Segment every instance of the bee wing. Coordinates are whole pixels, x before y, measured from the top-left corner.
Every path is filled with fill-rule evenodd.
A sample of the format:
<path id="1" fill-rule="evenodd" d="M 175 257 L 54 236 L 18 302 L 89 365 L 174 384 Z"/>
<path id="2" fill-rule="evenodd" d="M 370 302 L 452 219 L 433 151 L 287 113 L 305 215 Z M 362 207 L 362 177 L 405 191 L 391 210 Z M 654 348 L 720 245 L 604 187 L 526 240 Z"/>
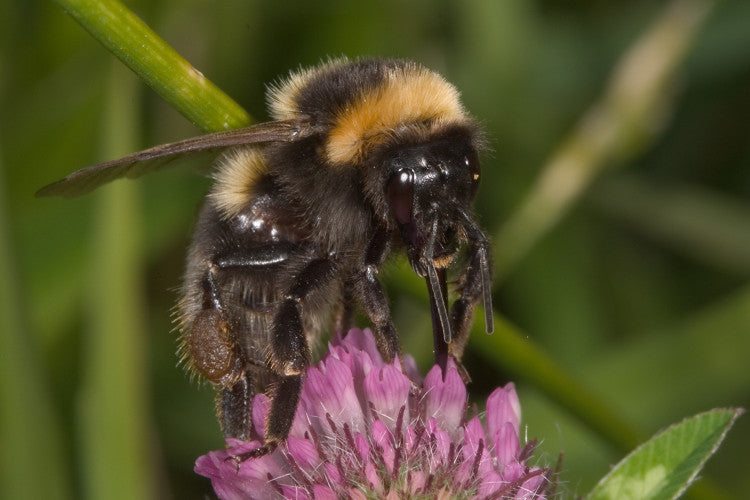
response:
<path id="1" fill-rule="evenodd" d="M 172 143 L 157 146 L 114 160 L 82 168 L 57 181 L 36 191 L 36 197 L 56 196 L 73 197 L 85 194 L 102 185 L 115 179 L 126 177 L 133 178 L 158 170 L 181 158 L 201 152 L 216 153 L 223 148 L 269 142 L 292 142 L 311 135 L 315 130 L 308 120 L 287 120 L 262 123 L 239 129 L 212 133 Z"/>

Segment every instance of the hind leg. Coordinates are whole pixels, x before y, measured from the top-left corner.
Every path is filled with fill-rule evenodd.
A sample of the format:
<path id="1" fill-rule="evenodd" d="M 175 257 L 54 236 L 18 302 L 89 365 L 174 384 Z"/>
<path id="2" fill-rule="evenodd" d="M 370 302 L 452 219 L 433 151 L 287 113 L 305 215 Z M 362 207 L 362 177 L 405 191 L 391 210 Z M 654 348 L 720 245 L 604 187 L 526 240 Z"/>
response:
<path id="1" fill-rule="evenodd" d="M 311 292 L 318 290 L 328 284 L 335 274 L 335 262 L 327 257 L 310 261 L 297 276 L 291 287 L 285 296 L 273 322 L 269 360 L 269 367 L 280 378 L 272 394 L 264 445 L 257 449 L 241 455 L 239 459 L 261 456 L 274 450 L 289 434 L 296 412 L 302 387 L 303 375 L 311 360 L 311 355 L 303 327 L 302 312 L 305 300 Z"/>

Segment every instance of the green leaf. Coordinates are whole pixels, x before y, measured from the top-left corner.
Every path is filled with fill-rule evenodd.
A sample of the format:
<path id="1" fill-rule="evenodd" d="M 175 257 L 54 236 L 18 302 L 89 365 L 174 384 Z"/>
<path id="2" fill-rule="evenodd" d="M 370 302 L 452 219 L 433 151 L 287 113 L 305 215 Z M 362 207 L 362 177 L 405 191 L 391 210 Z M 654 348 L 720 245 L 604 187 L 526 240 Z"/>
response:
<path id="1" fill-rule="evenodd" d="M 679 497 L 691 484 L 710 456 L 715 452 L 736 419 L 745 410 L 739 409 L 715 409 L 689 418 L 662 431 L 632 452 L 598 483 L 587 498 L 591 500 L 596 499 L 670 499 Z"/>

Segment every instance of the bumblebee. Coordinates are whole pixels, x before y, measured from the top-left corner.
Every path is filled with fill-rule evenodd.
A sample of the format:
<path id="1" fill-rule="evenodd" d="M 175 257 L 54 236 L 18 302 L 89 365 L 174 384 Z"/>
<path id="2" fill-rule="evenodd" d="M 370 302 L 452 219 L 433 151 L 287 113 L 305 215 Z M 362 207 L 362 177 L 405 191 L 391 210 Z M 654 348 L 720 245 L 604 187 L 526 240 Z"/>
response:
<path id="1" fill-rule="evenodd" d="M 449 356 L 460 362 L 477 302 L 483 301 L 487 331 L 492 332 L 491 259 L 489 241 L 474 219 L 470 208 L 480 181 L 479 152 L 483 149 L 482 131 L 460 104 L 458 91 L 440 75 L 414 62 L 376 58 L 351 60 L 337 59 L 294 73 L 269 89 L 267 98 L 273 121 L 233 131 L 220 132 L 157 147 L 78 171 L 40 190 L 37 195 L 77 196 L 117 177 L 135 177 L 160 168 L 182 155 L 227 148 L 216 163 L 215 182 L 200 213 L 188 255 L 178 315 L 182 354 L 188 366 L 217 387 L 217 415 L 225 437 L 262 440 L 264 444 L 251 455 L 266 454 L 287 437 L 298 403 L 306 368 L 311 364 L 311 345 L 333 318 L 334 330 L 345 333 L 352 323 L 356 305 L 371 321 L 379 350 L 387 362 L 400 355 L 400 341 L 377 273 L 390 253 L 404 250 L 414 271 L 426 280 L 431 306 L 436 361 L 444 368 Z M 252 395 L 268 391 L 272 401 L 265 436 L 251 436 Z M 447 271 L 455 267 L 458 296 L 448 308 Z"/>

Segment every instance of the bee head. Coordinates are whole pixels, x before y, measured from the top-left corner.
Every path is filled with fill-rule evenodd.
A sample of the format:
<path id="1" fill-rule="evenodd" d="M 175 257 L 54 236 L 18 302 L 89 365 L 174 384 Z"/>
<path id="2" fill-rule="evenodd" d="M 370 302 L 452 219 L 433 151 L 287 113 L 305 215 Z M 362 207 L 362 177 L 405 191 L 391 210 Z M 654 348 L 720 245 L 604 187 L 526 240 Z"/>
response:
<path id="1" fill-rule="evenodd" d="M 398 148 L 385 159 L 388 174 L 385 185 L 385 197 L 391 213 L 400 231 L 411 266 L 421 276 L 426 276 L 430 266 L 439 269 L 449 267 L 455 259 L 461 246 L 467 239 L 468 210 L 479 185 L 480 170 L 477 152 L 470 140 L 453 137 L 446 137 L 427 142 Z"/>

